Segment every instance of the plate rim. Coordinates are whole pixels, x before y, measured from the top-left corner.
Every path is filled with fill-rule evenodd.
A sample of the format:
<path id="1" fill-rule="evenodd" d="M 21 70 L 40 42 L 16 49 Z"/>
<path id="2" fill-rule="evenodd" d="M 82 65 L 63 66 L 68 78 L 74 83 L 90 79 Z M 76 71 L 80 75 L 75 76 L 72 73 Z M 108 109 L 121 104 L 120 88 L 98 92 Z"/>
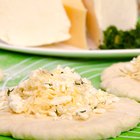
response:
<path id="1" fill-rule="evenodd" d="M 41 55 L 46 56 L 50 56 L 67 57 L 84 58 L 111 58 L 116 57 L 114 58 L 133 57 L 139 55 L 140 55 L 140 49 L 124 49 L 108 50 L 69 50 L 57 49 L 37 48 L 33 47 L 35 48 L 20 47 L 12 46 L 5 44 L 0 44 L 0 49 L 5 50 L 16 52 L 30 54 Z"/>

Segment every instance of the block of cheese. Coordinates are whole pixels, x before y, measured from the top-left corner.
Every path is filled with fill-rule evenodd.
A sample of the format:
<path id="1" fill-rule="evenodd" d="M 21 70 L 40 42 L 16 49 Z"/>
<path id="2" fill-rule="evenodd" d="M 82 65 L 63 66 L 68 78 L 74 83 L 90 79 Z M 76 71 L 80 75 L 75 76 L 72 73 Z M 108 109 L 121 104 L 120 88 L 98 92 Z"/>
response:
<path id="1" fill-rule="evenodd" d="M 71 38 L 67 41 L 65 43 L 75 46 L 82 49 L 86 49 L 88 48 L 86 34 L 86 20 L 87 12 L 82 2 L 82 0 L 62 0 L 62 1 L 64 5 L 64 7 L 71 22 L 71 28 L 70 30 Z"/>
<path id="2" fill-rule="evenodd" d="M 94 2 L 96 15 L 101 29 L 104 30 L 111 25 L 115 25 L 118 29 L 127 30 L 134 28 L 136 24 L 138 16 L 137 1 L 138 0 L 91 0 Z"/>
<path id="3" fill-rule="evenodd" d="M 0 39 L 10 44 L 22 46 L 34 46 L 46 44 L 50 44 L 62 41 L 67 40 L 70 38 L 69 29 L 70 31 L 70 22 L 67 16 L 61 0 L 0 0 Z"/>
<path id="4" fill-rule="evenodd" d="M 87 9 L 87 27 L 89 35 L 97 48 L 100 44 L 102 39 L 101 35 L 102 37 L 101 31 L 99 27 L 99 26 L 95 12 L 94 4 L 93 0 L 83 0 L 83 2 L 85 6 Z"/>

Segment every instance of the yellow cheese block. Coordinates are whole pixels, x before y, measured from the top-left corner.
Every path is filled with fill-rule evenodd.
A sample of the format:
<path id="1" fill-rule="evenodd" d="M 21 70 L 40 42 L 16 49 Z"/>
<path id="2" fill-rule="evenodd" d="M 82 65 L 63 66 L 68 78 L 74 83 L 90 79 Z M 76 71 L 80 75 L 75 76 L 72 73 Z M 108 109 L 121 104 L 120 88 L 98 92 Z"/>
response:
<path id="1" fill-rule="evenodd" d="M 83 0 L 83 2 L 85 6 L 87 9 L 87 27 L 89 34 L 95 45 L 97 48 L 100 44 L 102 39 L 101 38 L 101 34 L 102 34 L 100 29 L 99 26 L 96 16 L 94 8 L 94 1 L 92 0 Z"/>
<path id="2" fill-rule="evenodd" d="M 66 43 L 82 49 L 86 49 L 88 48 L 86 34 L 86 20 L 87 12 L 82 2 L 82 0 L 62 0 L 62 1 L 64 5 L 64 7 L 71 22 L 71 26 L 70 30 L 71 38 L 67 41 L 66 42 Z"/>
<path id="3" fill-rule="evenodd" d="M 55 43 L 67 40 L 70 38 L 69 32 L 70 26 L 70 22 L 67 16 L 61 0 L 0 0 L 0 39 L 10 44 L 21 46 L 35 46 Z"/>

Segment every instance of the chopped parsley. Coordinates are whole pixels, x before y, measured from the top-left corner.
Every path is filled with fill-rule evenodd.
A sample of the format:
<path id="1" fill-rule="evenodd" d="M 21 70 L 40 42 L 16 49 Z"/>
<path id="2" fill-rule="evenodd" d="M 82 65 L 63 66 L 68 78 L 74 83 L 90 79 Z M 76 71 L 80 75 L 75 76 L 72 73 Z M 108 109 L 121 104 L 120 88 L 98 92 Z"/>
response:
<path id="1" fill-rule="evenodd" d="M 136 25 L 136 27 L 137 28 L 133 29 L 127 31 L 119 30 L 114 26 L 111 26 L 104 31 L 104 37 L 103 44 L 100 45 L 100 48 L 103 49 L 133 49 L 140 48 L 140 20 L 139 20 Z"/>

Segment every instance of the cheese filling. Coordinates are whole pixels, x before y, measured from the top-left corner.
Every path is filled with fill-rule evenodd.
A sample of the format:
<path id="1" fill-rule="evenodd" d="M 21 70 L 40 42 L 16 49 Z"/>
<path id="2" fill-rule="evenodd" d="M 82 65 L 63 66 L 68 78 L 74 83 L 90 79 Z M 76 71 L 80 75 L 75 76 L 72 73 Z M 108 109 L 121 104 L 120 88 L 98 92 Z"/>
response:
<path id="1" fill-rule="evenodd" d="M 19 84 L 14 90 L 9 93 L 8 98 L 8 105 L 12 112 L 17 113 L 23 113 L 31 115 L 42 116 L 47 117 L 45 116 L 56 118 L 69 119 L 84 120 L 88 119 L 93 114 L 100 114 L 105 112 L 106 111 L 105 106 L 108 105 L 113 104 L 111 103 L 116 102 L 120 99 L 115 96 L 107 93 L 100 90 L 95 89 L 92 85 L 90 81 L 85 78 L 83 78 L 72 69 L 68 67 L 63 68 L 59 66 L 57 68 L 49 72 L 49 71 L 41 69 L 32 72 L 32 73 L 29 78 L 25 81 Z"/>
<path id="2" fill-rule="evenodd" d="M 139 81 L 140 81 L 140 56 L 136 57 L 138 58 L 133 58 L 131 62 L 130 60 L 130 63 L 127 63 L 124 68 L 125 69 L 122 69 L 123 74 L 126 76 L 132 77 L 131 78 L 136 80 Z"/>

